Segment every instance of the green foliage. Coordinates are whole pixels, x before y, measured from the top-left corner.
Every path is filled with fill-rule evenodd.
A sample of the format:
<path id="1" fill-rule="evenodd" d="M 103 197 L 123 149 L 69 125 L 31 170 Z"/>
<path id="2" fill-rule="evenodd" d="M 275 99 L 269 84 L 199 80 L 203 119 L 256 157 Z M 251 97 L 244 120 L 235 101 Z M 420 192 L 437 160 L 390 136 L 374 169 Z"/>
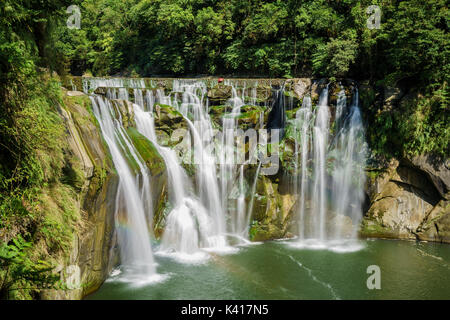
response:
<path id="1" fill-rule="evenodd" d="M 0 298 L 36 298 L 40 289 L 53 287 L 59 276 L 52 274 L 53 266 L 47 262 L 61 257 L 64 248 L 68 248 L 77 218 L 73 204 L 74 194 L 60 194 L 65 187 L 55 188 L 64 178 L 64 127 L 58 109 L 62 102 L 59 77 L 53 74 L 52 69 L 64 74 L 64 68 L 68 61 L 58 49 L 56 31 L 65 21 L 65 9 L 74 1 L 15 1 L 5 0 L 0 2 L 0 176 Z M 44 197 L 50 188 L 56 200 L 50 201 Z"/>
<path id="2" fill-rule="evenodd" d="M 13 240 L 11 244 L 4 243 L 0 243 L 0 268 L 1 272 L 0 283 L 0 298 L 11 298 L 11 296 L 17 298 L 32 298 L 27 295 L 28 290 L 45 289 L 54 288 L 58 286 L 59 276 L 51 273 L 53 266 L 47 261 L 39 260 L 36 262 L 30 259 L 27 253 L 32 247 L 31 243 L 19 236 Z"/>
<path id="3" fill-rule="evenodd" d="M 259 232 L 260 227 L 261 228 L 260 224 L 257 220 L 253 220 L 250 226 L 249 233 L 249 239 L 252 241 Z"/>
<path id="4" fill-rule="evenodd" d="M 444 158 L 449 156 L 450 152 L 449 148 L 450 134 L 449 124 L 450 122 L 448 98 L 448 86 L 444 84 L 444 87 L 437 90 L 428 96 L 424 97 L 419 95 L 410 100 L 406 100 L 404 104 L 394 114 L 394 118 L 398 126 L 395 134 L 402 143 L 402 151 L 410 155 L 415 155 L 433 153 Z"/>
<path id="5" fill-rule="evenodd" d="M 448 59 L 448 11 L 444 0 L 419 1 L 370 1 L 366 0 L 350 1 L 305 0 L 300 5 L 297 1 L 249 0 L 191 1 L 181 0 L 163 1 L 159 0 L 83 0 L 81 4 L 83 15 L 81 30 L 72 30 L 62 27 L 58 29 L 56 47 L 70 62 L 70 70 L 77 75 L 91 70 L 95 76 L 120 72 L 125 75 L 138 74 L 145 76 L 167 74 L 175 75 L 204 73 L 213 74 L 231 73 L 277 77 L 284 76 L 316 76 L 366 78 L 394 83 L 403 77 L 415 77 L 423 83 L 439 83 L 450 74 Z M 366 8 L 373 4 L 379 5 L 382 12 L 381 29 L 368 30 Z"/>
<path id="6" fill-rule="evenodd" d="M 331 77 L 344 77 L 348 72 L 351 65 L 356 60 L 358 46 L 356 40 L 356 34 L 354 33 L 347 39 L 345 38 L 331 39 L 328 43 L 319 45 L 317 51 L 313 54 L 312 59 L 313 68 L 317 75 Z"/>

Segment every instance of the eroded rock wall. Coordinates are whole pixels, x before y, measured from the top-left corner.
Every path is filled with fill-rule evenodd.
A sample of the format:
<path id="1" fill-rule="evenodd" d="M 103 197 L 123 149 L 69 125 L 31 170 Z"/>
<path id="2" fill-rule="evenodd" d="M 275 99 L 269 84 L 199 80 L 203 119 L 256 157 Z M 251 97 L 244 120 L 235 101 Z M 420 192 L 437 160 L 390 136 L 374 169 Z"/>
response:
<path id="1" fill-rule="evenodd" d="M 65 288 L 60 290 L 42 290 L 41 299 L 79 299 L 96 290 L 104 281 L 117 261 L 118 255 L 115 245 L 114 218 L 116 193 L 118 184 L 118 179 L 114 171 L 107 147 L 103 142 L 95 117 L 92 113 L 90 98 L 81 92 L 69 91 L 64 91 L 64 104 L 59 107 L 59 112 L 64 122 L 66 129 L 66 151 L 69 161 L 67 170 L 72 170 L 75 185 L 79 191 L 77 199 L 80 220 L 79 227 L 75 232 L 70 250 L 66 253 L 66 257 L 60 258 L 60 263 L 55 270 L 60 276 Z"/>

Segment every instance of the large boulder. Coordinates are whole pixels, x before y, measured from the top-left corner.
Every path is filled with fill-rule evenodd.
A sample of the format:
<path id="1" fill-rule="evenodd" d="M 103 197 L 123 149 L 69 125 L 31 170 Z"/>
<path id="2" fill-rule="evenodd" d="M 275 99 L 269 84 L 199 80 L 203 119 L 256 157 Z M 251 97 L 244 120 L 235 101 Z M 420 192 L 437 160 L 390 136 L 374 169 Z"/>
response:
<path id="1" fill-rule="evenodd" d="M 309 78 L 300 78 L 298 79 L 293 79 L 293 91 L 296 95 L 298 99 L 302 100 L 306 95 L 308 95 L 311 89 L 311 79 Z"/>
<path id="2" fill-rule="evenodd" d="M 296 195 L 288 193 L 280 193 L 278 189 L 279 188 L 279 184 L 265 176 L 259 176 L 257 181 L 256 190 L 253 201 L 252 224 L 250 231 L 250 238 L 254 241 L 260 241 L 283 238 L 291 236 L 289 232 L 291 225 L 295 204 L 297 199 Z"/>
<path id="3" fill-rule="evenodd" d="M 450 243 L 450 201 L 446 200 L 441 200 L 430 212 L 426 218 L 418 228 L 417 231 L 417 235 L 420 240 L 442 242 Z"/>
<path id="4" fill-rule="evenodd" d="M 424 172 L 426 176 L 433 184 L 439 193 L 441 197 L 450 200 L 450 160 L 444 161 L 439 161 L 439 160 L 427 155 L 421 155 L 408 158 L 404 158 L 404 163 L 410 167 L 415 168 Z"/>
<path id="5" fill-rule="evenodd" d="M 189 130 L 189 126 L 187 122 L 181 113 L 173 107 L 168 105 L 160 104 L 155 104 L 153 109 L 155 122 L 155 129 L 157 130 L 164 131 L 167 135 L 172 136 L 173 130 L 180 129 Z"/>
<path id="6" fill-rule="evenodd" d="M 227 85 L 223 84 L 218 84 L 218 85 L 212 88 L 208 91 L 207 96 L 209 99 L 211 105 L 219 105 L 223 104 L 229 99 L 232 97 L 232 86 Z"/>
<path id="7" fill-rule="evenodd" d="M 445 242 L 449 242 L 448 232 L 450 225 L 448 200 L 444 197 L 449 196 L 443 193 L 445 186 L 445 174 L 427 166 L 426 162 L 421 162 L 416 159 L 416 166 L 409 160 L 398 161 L 392 158 L 385 168 L 369 171 L 366 191 L 370 200 L 369 208 L 362 222 L 361 235 L 369 237 L 377 237 L 411 239 L 419 239 Z M 441 165 L 439 169 L 445 171 Z"/>

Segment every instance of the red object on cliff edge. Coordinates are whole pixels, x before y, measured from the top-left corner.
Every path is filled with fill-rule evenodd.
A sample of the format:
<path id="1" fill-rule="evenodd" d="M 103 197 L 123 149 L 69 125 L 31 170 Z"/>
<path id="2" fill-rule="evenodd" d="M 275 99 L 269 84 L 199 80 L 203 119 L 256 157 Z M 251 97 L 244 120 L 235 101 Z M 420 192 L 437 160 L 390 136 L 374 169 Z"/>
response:
<path id="1" fill-rule="evenodd" d="M 219 78 L 218 81 L 218 83 L 222 83 L 224 80 L 224 78 Z"/>

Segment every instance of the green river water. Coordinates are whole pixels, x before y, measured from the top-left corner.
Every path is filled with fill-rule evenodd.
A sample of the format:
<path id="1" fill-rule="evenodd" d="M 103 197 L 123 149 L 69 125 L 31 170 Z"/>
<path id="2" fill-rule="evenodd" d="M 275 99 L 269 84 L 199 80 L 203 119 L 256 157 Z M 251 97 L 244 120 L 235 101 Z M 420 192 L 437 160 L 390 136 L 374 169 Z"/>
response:
<path id="1" fill-rule="evenodd" d="M 235 253 L 207 253 L 208 259 L 198 262 L 183 262 L 168 256 L 155 255 L 158 273 L 162 275 L 162 279 L 145 284 L 124 281 L 123 276 L 116 270 L 97 292 L 90 295 L 85 299 L 450 299 L 450 245 L 409 241 L 381 240 L 362 240 L 358 242 L 360 249 L 341 252 L 325 249 L 305 247 L 296 247 L 294 241 L 275 241 L 241 247 Z M 369 290 L 366 283 L 369 276 L 366 269 L 371 265 L 380 266 L 381 276 L 381 289 Z"/>

